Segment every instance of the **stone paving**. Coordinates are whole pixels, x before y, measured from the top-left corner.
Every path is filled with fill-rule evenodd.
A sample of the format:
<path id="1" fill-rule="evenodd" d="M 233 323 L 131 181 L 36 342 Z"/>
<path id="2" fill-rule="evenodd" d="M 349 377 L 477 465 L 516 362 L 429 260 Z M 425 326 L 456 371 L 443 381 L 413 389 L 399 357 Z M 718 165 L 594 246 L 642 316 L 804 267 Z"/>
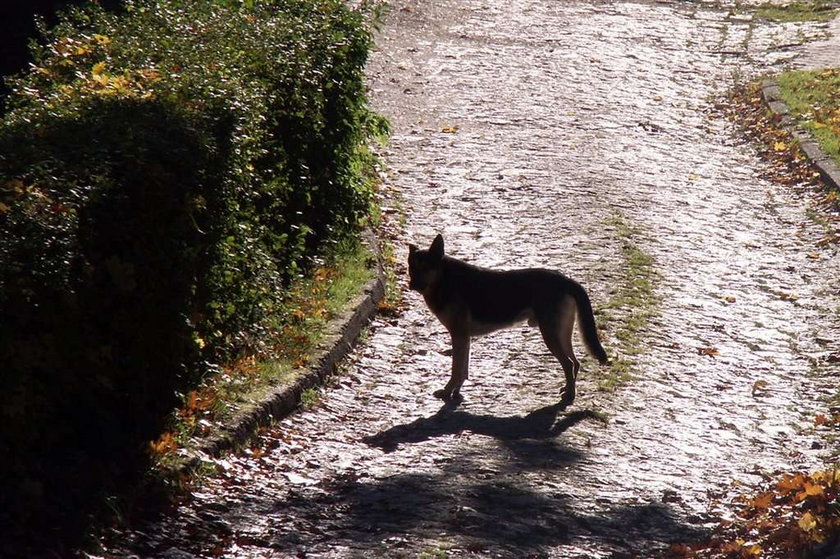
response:
<path id="1" fill-rule="evenodd" d="M 642 355 L 633 356 L 635 380 L 614 391 L 597 390 L 604 373 L 592 358 L 583 358 L 576 402 L 565 410 L 558 404 L 563 372 L 543 346 L 538 331 L 524 326 L 476 340 L 462 404 L 446 405 L 431 396 L 449 375 L 448 336 L 415 293 L 407 295 L 408 309 L 397 318 L 376 318 L 365 341 L 313 409 L 284 419 L 247 452 L 217 461 L 218 473 L 176 511 L 107 543 L 108 554 L 171 557 L 642 557 L 699 535 L 719 517 L 715 499 L 734 493 L 733 482 L 754 482 L 785 468 L 817 468 L 827 451 L 812 425 L 815 414 L 826 409 L 821 399 L 835 391 L 839 366 L 825 358 L 840 349 L 840 283 L 835 246 L 816 244 L 826 234 L 811 205 L 816 193 L 770 183 L 765 165 L 716 107 L 732 82 L 797 63 L 804 40 L 823 32 L 825 25 L 763 23 L 717 3 L 500 0 L 395 0 L 369 70 L 373 103 L 392 120 L 393 136 L 384 156 L 389 170 L 386 183 L 406 212 L 405 234 L 397 251 L 403 261 L 409 240 L 423 246 L 441 231 L 450 254 L 483 265 L 502 268 L 537 266 L 556 268 L 585 284 L 597 309 L 613 298 L 629 276 L 623 248 L 628 242 L 654 257 L 658 314 L 641 337 Z M 624 347 L 611 326 L 603 334 L 605 348 L 613 356 Z M 632 239 L 622 235 L 619 223 L 634 224 Z M 617 313 L 624 321 L 640 310 L 622 307 Z"/>

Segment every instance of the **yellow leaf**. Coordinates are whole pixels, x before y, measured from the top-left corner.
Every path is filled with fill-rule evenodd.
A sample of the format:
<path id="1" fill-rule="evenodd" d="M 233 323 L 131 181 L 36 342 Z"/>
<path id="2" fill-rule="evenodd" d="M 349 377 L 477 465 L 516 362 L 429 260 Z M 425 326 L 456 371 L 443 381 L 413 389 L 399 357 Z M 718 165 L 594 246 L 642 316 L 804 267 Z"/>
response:
<path id="1" fill-rule="evenodd" d="M 109 85 L 118 93 L 124 94 L 130 91 L 130 83 L 128 79 L 124 76 L 116 76 L 112 78 Z"/>
<path id="2" fill-rule="evenodd" d="M 171 433 L 165 433 L 156 441 L 149 441 L 149 452 L 153 455 L 162 455 L 177 450 L 178 444 Z"/>
<path id="3" fill-rule="evenodd" d="M 758 391 L 767 387 L 768 385 L 767 381 L 763 380 L 758 380 L 754 382 L 752 389 L 752 396 L 755 396 L 757 392 Z"/>
<path id="4" fill-rule="evenodd" d="M 92 77 L 94 82 L 99 85 L 104 87 L 108 85 L 110 79 L 107 75 L 101 74 L 93 74 Z"/>
<path id="5" fill-rule="evenodd" d="M 106 68 L 106 63 L 101 61 L 93 65 L 92 70 L 92 74 L 93 76 L 97 76 L 103 74 Z"/>
<path id="6" fill-rule="evenodd" d="M 445 126 L 441 128 L 441 132 L 448 133 L 455 133 L 459 130 L 459 126 L 455 125 L 451 125 L 453 126 Z"/>
<path id="7" fill-rule="evenodd" d="M 815 529 L 817 524 L 816 520 L 810 512 L 806 512 L 798 521 L 798 524 L 801 529 L 806 532 L 809 532 Z"/>
<path id="8" fill-rule="evenodd" d="M 821 257 L 820 253 L 814 252 L 812 252 L 807 254 L 807 258 L 812 259 L 820 259 Z"/>
<path id="9" fill-rule="evenodd" d="M 9 206 L 1 202 L 0 203 L 0 214 L 2 214 L 8 212 L 10 208 Z"/>
<path id="10" fill-rule="evenodd" d="M 729 542 L 721 547 L 721 550 L 727 553 L 738 552 L 744 547 L 745 543 L 744 539 L 738 539 L 733 541 Z"/>
<path id="11" fill-rule="evenodd" d="M 788 144 L 784 142 L 775 142 L 773 147 L 775 151 L 780 152 L 784 151 L 788 149 Z"/>
<path id="12" fill-rule="evenodd" d="M 804 501 L 807 497 L 812 496 L 820 496 L 824 495 L 823 487 L 817 484 L 813 484 L 806 482 L 804 485 L 804 490 L 796 495 L 797 501 Z"/>
<path id="13" fill-rule="evenodd" d="M 94 34 L 93 37 L 94 41 L 100 45 L 104 45 L 103 46 L 107 45 L 111 43 L 111 39 L 107 36 L 99 34 Z"/>

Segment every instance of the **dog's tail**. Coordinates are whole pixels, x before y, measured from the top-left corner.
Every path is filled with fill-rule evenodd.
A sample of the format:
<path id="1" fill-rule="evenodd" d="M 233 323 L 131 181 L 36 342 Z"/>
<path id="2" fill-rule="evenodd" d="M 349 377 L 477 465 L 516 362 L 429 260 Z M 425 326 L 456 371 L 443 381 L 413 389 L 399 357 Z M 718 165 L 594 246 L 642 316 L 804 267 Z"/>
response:
<path id="1" fill-rule="evenodd" d="M 609 360 L 606 352 L 601 344 L 598 334 L 593 311 L 590 299 L 584 288 L 576 282 L 573 282 L 575 287 L 571 292 L 576 302 L 579 329 L 585 344 L 590 354 L 594 357 L 601 363 L 605 363 Z"/>

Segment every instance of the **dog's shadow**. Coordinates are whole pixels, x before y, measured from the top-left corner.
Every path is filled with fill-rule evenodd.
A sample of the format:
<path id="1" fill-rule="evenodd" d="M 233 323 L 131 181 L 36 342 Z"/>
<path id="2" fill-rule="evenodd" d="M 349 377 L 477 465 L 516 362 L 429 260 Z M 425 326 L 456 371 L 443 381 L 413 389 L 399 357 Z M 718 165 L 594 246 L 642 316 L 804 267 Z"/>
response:
<path id="1" fill-rule="evenodd" d="M 420 418 L 410 423 L 397 425 L 363 439 L 368 445 L 378 447 L 387 452 L 395 451 L 402 443 L 417 443 L 445 435 L 458 434 L 465 431 L 493 437 L 504 442 L 516 441 L 528 439 L 535 440 L 554 438 L 579 422 L 586 419 L 595 419 L 604 423 L 603 416 L 591 410 L 579 410 L 557 417 L 569 406 L 564 401 L 538 409 L 524 416 L 499 417 L 490 415 L 479 415 L 456 410 L 460 402 L 447 402 L 437 413 L 425 418 Z"/>

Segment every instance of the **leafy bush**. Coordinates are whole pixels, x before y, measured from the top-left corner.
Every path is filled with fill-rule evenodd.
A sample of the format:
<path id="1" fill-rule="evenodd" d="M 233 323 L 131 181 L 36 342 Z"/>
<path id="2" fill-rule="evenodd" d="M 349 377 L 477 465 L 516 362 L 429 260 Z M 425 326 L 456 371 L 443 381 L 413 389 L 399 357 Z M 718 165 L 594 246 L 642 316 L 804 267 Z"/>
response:
<path id="1" fill-rule="evenodd" d="M 135 0 L 116 15 L 92 5 L 72 11 L 34 47 L 34 68 L 11 81 L 13 89 L 0 130 L 0 451 L 10 468 L 0 492 L 11 497 L 5 508 L 15 519 L 0 519 L 0 525 L 21 527 L 31 520 L 50 523 L 70 510 L 85 510 L 133 471 L 176 393 L 197 380 L 203 361 L 233 352 L 258 332 L 278 303 L 287 280 L 302 271 L 322 246 L 354 232 L 368 213 L 371 192 L 361 173 L 365 141 L 383 126 L 366 105 L 362 70 L 372 41 L 364 10 L 349 10 L 341 0 L 186 1 L 180 0 Z"/>

